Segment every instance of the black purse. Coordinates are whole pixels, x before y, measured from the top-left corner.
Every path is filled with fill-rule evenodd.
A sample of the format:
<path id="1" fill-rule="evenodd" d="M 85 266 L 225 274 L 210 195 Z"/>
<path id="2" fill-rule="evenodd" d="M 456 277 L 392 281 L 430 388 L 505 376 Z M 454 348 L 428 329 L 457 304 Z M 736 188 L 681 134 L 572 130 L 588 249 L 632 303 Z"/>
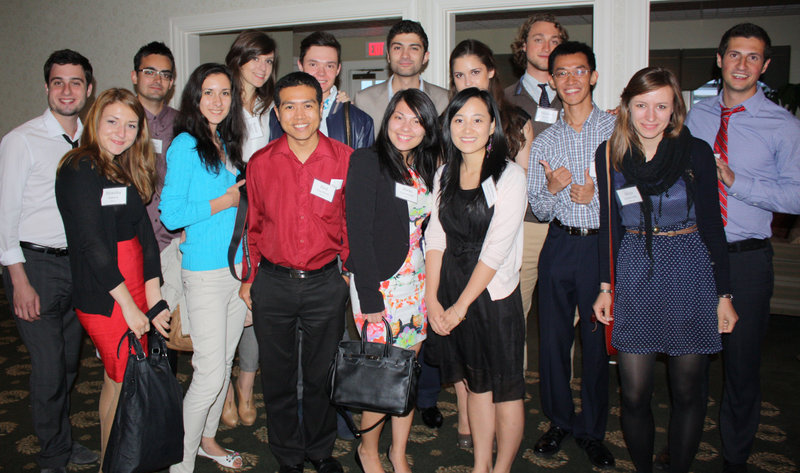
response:
<path id="1" fill-rule="evenodd" d="M 183 443 L 182 388 L 172 373 L 167 356 L 165 339 L 152 327 L 148 336 L 148 352 L 146 356 L 140 342 L 130 330 L 120 339 L 120 346 L 127 337 L 129 355 L 118 404 L 103 462 L 103 471 L 117 473 L 142 473 L 162 470 L 183 460 Z M 146 313 L 150 320 L 167 307 L 162 300 Z"/>
<path id="2" fill-rule="evenodd" d="M 348 416 L 343 416 L 356 437 L 377 427 L 390 415 L 401 416 L 408 414 L 415 405 L 420 367 L 414 351 L 394 346 L 392 333 L 388 322 L 384 317 L 383 321 L 386 331 L 385 344 L 366 342 L 367 321 L 362 326 L 362 341 L 340 341 L 329 372 L 330 402 L 340 410 L 344 408 L 388 414 L 374 425 L 364 430 L 357 430 Z"/>

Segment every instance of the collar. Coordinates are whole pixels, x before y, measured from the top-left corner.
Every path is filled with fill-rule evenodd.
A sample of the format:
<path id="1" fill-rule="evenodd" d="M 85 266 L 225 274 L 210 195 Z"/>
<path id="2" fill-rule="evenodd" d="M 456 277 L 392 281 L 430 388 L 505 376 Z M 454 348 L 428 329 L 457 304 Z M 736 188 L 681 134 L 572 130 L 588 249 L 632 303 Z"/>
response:
<path id="1" fill-rule="evenodd" d="M 317 146 L 311 154 L 304 164 L 307 164 L 313 160 L 322 159 L 322 158 L 335 159 L 330 139 L 318 130 L 317 132 L 319 139 Z M 296 156 L 292 150 L 288 147 L 288 135 L 284 133 L 283 135 L 274 142 L 275 149 L 275 153 L 285 155 L 293 158 L 297 160 Z"/>
<path id="2" fill-rule="evenodd" d="M 48 136 L 53 137 L 57 137 L 63 140 L 62 135 L 66 134 L 64 129 L 55 117 L 51 110 L 48 108 L 42 116 Z M 74 142 L 82 136 L 83 126 L 79 117 L 78 121 L 75 136 L 70 137 Z"/>
<path id="3" fill-rule="evenodd" d="M 323 116 L 327 116 L 336 100 L 337 95 L 339 91 L 335 85 L 330 89 L 328 98 L 323 101 Z"/>
<path id="4" fill-rule="evenodd" d="M 592 100 L 592 110 L 586 120 L 585 120 L 581 129 L 581 133 L 587 129 L 587 126 L 591 128 L 595 126 L 602 112 L 596 104 Z M 559 120 L 563 126 L 572 129 L 566 122 L 564 119 L 565 110 L 562 108 L 559 112 Z"/>
<path id="5" fill-rule="evenodd" d="M 756 93 L 752 96 L 743 102 L 734 106 L 734 108 L 739 105 L 745 106 L 745 111 L 743 112 L 753 117 L 757 115 L 768 99 L 766 97 L 761 87 L 757 87 Z M 722 92 L 720 92 L 717 97 L 717 102 L 719 106 L 725 107 Z M 718 114 L 720 110 L 718 107 L 716 111 Z"/>
<path id="6" fill-rule="evenodd" d="M 387 83 L 387 88 L 388 92 L 389 100 L 391 100 L 394 94 L 392 86 L 392 82 L 394 75 L 393 75 L 389 77 L 390 78 L 386 81 Z M 425 92 L 424 87 L 424 79 L 423 81 L 421 77 L 419 77 L 420 87 L 419 85 L 419 90 L 423 92 Z"/>

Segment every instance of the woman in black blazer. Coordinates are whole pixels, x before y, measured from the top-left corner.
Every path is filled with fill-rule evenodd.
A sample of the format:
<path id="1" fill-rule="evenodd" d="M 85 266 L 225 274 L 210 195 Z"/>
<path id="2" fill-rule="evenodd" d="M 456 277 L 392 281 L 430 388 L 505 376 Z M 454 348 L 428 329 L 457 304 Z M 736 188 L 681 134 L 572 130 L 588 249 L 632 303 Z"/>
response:
<path id="1" fill-rule="evenodd" d="M 356 326 L 365 330 L 361 335 L 369 341 L 383 343 L 385 338 L 384 318 L 389 322 L 395 345 L 418 352 L 427 330 L 426 310 L 424 302 L 425 267 L 422 245 L 422 230 L 432 208 L 433 178 L 440 153 L 436 110 L 428 96 L 418 90 L 406 90 L 396 93 L 387 107 L 376 142 L 372 147 L 356 150 L 351 157 L 346 189 L 346 213 L 350 252 L 346 267 L 352 271 L 351 290 L 352 305 Z M 392 442 L 386 454 L 397 472 L 410 472 L 405 453 L 414 411 L 405 416 L 392 418 Z M 381 430 L 379 426 L 362 436 L 362 444 L 354 450 L 356 462 L 363 472 L 383 472 L 377 450 Z M 362 428 L 374 425 L 384 415 L 365 411 L 362 416 Z"/>

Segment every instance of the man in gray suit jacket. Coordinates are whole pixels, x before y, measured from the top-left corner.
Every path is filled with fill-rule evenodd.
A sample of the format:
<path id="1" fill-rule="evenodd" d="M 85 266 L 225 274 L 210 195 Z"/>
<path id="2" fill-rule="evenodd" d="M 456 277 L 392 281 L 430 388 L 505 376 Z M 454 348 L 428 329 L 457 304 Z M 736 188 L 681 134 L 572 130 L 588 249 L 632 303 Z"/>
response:
<path id="1" fill-rule="evenodd" d="M 387 50 L 387 61 L 392 72 L 392 76 L 386 81 L 358 92 L 354 98 L 355 105 L 372 117 L 376 136 L 379 130 L 388 102 L 396 92 L 411 88 L 418 88 L 429 96 L 433 102 L 438 113 L 442 113 L 448 104 L 449 99 L 447 90 L 422 80 L 420 75 L 429 59 L 428 38 L 420 23 L 408 20 L 401 20 L 392 27 L 388 33 L 386 42 Z"/>

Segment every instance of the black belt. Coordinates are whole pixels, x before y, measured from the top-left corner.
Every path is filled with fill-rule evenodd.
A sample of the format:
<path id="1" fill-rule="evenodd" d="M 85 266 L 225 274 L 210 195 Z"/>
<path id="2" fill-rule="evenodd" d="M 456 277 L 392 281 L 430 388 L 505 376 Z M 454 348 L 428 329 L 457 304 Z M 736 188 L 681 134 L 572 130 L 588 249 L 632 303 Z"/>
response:
<path id="1" fill-rule="evenodd" d="M 728 243 L 728 249 L 729 253 L 742 252 L 755 250 L 765 248 L 769 245 L 769 239 L 760 239 L 752 238 L 748 239 L 730 243 Z"/>
<path id="2" fill-rule="evenodd" d="M 67 248 L 55 248 L 39 245 L 33 243 L 21 241 L 19 244 L 21 248 L 46 254 L 50 254 L 59 257 L 64 256 L 68 256 L 69 252 Z"/>
<path id="3" fill-rule="evenodd" d="M 273 263 L 262 257 L 259 268 L 262 269 L 268 269 L 278 273 L 286 274 L 290 279 L 303 279 L 317 275 L 318 275 L 338 265 L 338 258 L 334 259 L 319 269 L 311 270 L 301 270 L 282 266 Z"/>
<path id="4" fill-rule="evenodd" d="M 551 223 L 557 227 L 563 230 L 570 235 L 575 236 L 584 236 L 595 235 L 599 233 L 599 229 L 590 229 L 586 228 L 574 227 L 567 226 L 563 224 L 557 219 L 553 219 Z"/>

